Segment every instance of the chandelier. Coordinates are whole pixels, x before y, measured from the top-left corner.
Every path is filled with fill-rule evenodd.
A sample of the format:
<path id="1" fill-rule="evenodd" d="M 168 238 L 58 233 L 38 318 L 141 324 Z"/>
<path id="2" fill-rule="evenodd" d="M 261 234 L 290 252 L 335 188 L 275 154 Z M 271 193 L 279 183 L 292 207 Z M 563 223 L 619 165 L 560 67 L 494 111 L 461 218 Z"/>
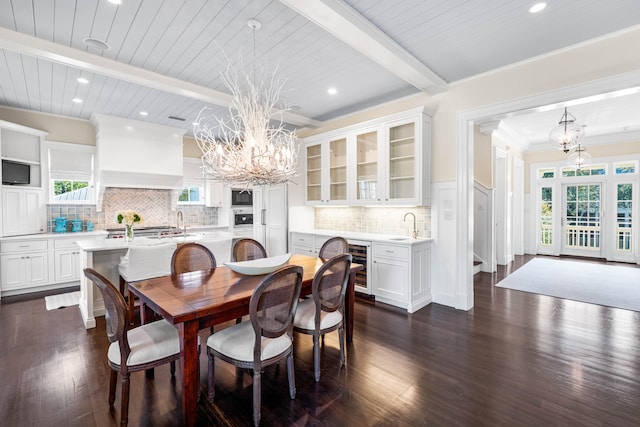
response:
<path id="1" fill-rule="evenodd" d="M 557 125 L 549 132 L 549 141 L 554 147 L 563 150 L 566 154 L 572 149 L 580 145 L 585 136 L 584 127 L 576 123 L 576 118 L 568 112 L 566 106 L 564 112 L 564 113 Z"/>
<path id="2" fill-rule="evenodd" d="M 585 167 L 591 164 L 591 156 L 586 150 L 582 144 L 579 144 L 576 148 L 574 152 L 568 157 L 568 165 L 575 167 L 578 171 Z"/>
<path id="3" fill-rule="evenodd" d="M 255 67 L 255 32 L 261 25 L 259 21 L 252 19 L 247 24 L 253 31 L 253 73 L 248 74 L 240 71 L 229 61 L 225 72 L 221 72 L 222 79 L 232 95 L 232 100 L 228 110 L 228 116 L 216 117 L 207 106 L 202 109 L 194 123 L 194 136 L 202 153 L 202 169 L 204 177 L 229 184 L 248 186 L 253 185 L 270 185 L 284 183 L 290 181 L 296 176 L 297 156 L 296 135 L 294 130 L 287 129 L 283 120 L 283 114 L 289 108 L 279 107 L 282 89 L 286 80 L 277 76 L 275 71 L 267 78 L 264 68 L 258 77 Z"/>

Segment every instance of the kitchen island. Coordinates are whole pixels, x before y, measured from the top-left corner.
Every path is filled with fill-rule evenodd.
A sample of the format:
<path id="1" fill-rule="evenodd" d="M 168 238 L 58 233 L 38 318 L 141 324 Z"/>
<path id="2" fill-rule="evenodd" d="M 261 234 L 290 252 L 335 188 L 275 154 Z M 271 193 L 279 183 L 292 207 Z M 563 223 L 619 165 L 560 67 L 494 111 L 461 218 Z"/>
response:
<path id="1" fill-rule="evenodd" d="M 80 300 L 79 307 L 83 323 L 86 329 L 94 328 L 96 324 L 95 317 L 104 315 L 105 310 L 102 296 L 91 281 L 87 280 L 83 273 L 83 268 L 92 268 L 104 276 L 116 286 L 118 286 L 119 280 L 118 265 L 122 256 L 126 254 L 128 249 L 132 246 L 146 246 L 170 242 L 174 242 L 179 245 L 183 243 L 222 240 L 229 240 L 230 246 L 233 234 L 225 232 L 214 232 L 212 233 L 189 233 L 179 236 L 158 238 L 154 237 L 136 237 L 132 243 L 125 242 L 124 239 L 111 239 L 103 238 L 79 241 L 77 245 L 81 250 L 79 267 L 80 271 Z M 227 253 L 222 256 L 217 256 L 220 264 L 226 259 Z"/>

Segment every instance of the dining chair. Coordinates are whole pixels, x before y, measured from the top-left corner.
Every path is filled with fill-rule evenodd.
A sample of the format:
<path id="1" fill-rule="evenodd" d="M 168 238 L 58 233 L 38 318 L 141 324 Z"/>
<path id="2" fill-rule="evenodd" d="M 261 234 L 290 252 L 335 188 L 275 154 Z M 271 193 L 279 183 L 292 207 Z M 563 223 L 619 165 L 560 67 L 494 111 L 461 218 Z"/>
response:
<path id="1" fill-rule="evenodd" d="M 164 319 L 129 329 L 129 321 L 128 308 L 123 296 L 113 284 L 93 269 L 85 268 L 84 273 L 87 278 L 95 283 L 103 296 L 105 307 L 106 330 L 110 345 L 107 353 L 108 363 L 111 368 L 109 391 L 109 404 L 112 408 L 114 404 L 118 372 L 121 376 L 121 426 L 126 427 L 128 422 L 128 412 L 130 388 L 130 373 L 153 368 L 170 362 L 170 371 L 173 378 L 175 374 L 175 362 L 180 356 L 180 343 L 177 329 Z"/>
<path id="2" fill-rule="evenodd" d="M 302 280 L 302 266 L 286 266 L 264 277 L 251 296 L 249 308 L 250 321 L 237 324 L 211 335 L 207 341 L 208 363 L 208 397 L 212 403 L 215 396 L 214 380 L 215 374 L 214 370 L 216 357 L 237 367 L 247 369 L 253 369 L 253 413 L 254 423 L 257 427 L 260 422 L 261 392 L 261 371 L 266 367 L 286 358 L 288 375 L 290 399 L 295 399 L 295 385 L 292 334 L 292 324 L 298 303 Z"/>
<path id="3" fill-rule="evenodd" d="M 167 242 L 154 245 L 135 246 L 131 246 L 126 255 L 122 257 L 118 266 L 120 291 L 123 296 L 129 283 L 132 282 L 156 277 L 167 276 L 171 274 L 171 261 L 178 244 L 174 242 Z M 130 294 L 128 298 L 129 306 L 130 325 L 133 325 L 134 321 L 135 305 L 134 299 Z"/>
<path id="4" fill-rule="evenodd" d="M 198 243 L 185 243 L 177 247 L 172 256 L 171 263 L 171 274 L 180 274 L 193 271 L 216 269 L 216 259 L 212 252 L 205 246 Z"/>
<path id="5" fill-rule="evenodd" d="M 232 250 L 231 261 L 235 262 L 264 258 L 268 257 L 266 251 L 260 242 L 250 238 L 243 238 L 236 241 L 233 245 Z"/>
<path id="6" fill-rule="evenodd" d="M 299 303 L 293 323 L 294 331 L 313 336 L 314 354 L 314 374 L 316 383 L 320 378 L 320 352 L 319 339 L 327 333 L 338 330 L 341 365 L 345 366 L 344 333 L 344 303 L 352 258 L 351 254 L 341 254 L 330 259 L 321 266 L 314 276 L 312 284 L 312 298 L 307 298 Z"/>
<path id="7" fill-rule="evenodd" d="M 346 239 L 342 237 L 332 237 L 323 243 L 319 252 L 319 257 L 324 259 L 328 259 L 332 258 L 337 255 L 342 254 L 348 253 L 348 243 Z"/>

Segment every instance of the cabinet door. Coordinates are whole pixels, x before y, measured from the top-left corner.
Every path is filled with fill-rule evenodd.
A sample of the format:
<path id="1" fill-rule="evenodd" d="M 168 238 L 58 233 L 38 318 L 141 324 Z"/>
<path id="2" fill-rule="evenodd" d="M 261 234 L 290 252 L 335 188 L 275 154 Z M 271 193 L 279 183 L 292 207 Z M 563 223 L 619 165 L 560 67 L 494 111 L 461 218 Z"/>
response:
<path id="1" fill-rule="evenodd" d="M 406 262 L 384 258 L 375 257 L 372 263 L 374 288 L 374 293 L 382 302 L 386 302 L 403 307 L 406 307 L 409 283 L 409 272 L 408 263 Z"/>
<path id="2" fill-rule="evenodd" d="M 59 250 L 55 252 L 55 265 L 54 263 L 55 279 L 56 282 L 66 282 L 78 280 L 79 276 L 79 250 Z"/>
<path id="3" fill-rule="evenodd" d="M 39 253 L 33 253 L 25 254 L 25 255 L 26 286 L 34 286 L 45 285 L 49 283 L 48 252 L 41 252 Z"/>
<path id="4" fill-rule="evenodd" d="M 223 206 L 224 200 L 224 186 L 222 182 L 215 181 L 209 180 L 205 180 L 205 205 L 208 207 L 219 207 Z"/>
<path id="5" fill-rule="evenodd" d="M 379 139 L 380 133 L 378 129 L 371 129 L 356 133 L 355 138 L 356 154 L 355 201 L 363 203 L 378 203 L 382 201 L 383 197 L 383 189 L 381 188 L 380 173 L 380 160 Z"/>
<path id="6" fill-rule="evenodd" d="M 329 202 L 338 203 L 344 203 L 348 200 L 347 183 L 348 178 L 347 155 L 347 138 L 343 137 L 328 141 L 329 148 L 327 152 L 328 157 L 328 161 L 326 162 L 329 166 L 327 181 L 329 186 L 328 191 L 328 196 Z"/>
<path id="7" fill-rule="evenodd" d="M 419 169 L 417 152 L 416 135 L 418 128 L 417 120 L 410 121 L 391 124 L 386 127 L 387 155 L 386 171 L 387 181 L 386 185 L 389 201 L 396 202 L 410 202 L 417 199 L 418 191 L 417 185 L 418 181 L 416 174 Z"/>
<path id="8" fill-rule="evenodd" d="M 306 146 L 306 201 L 311 204 L 323 202 L 322 175 L 322 144 L 319 143 Z"/>
<path id="9" fill-rule="evenodd" d="M 43 232 L 42 211 L 42 191 L 39 189 L 36 190 L 23 188 L 3 188 L 3 217 L 2 221 L 3 227 L 3 235 L 8 236 L 13 235 L 34 234 Z"/>
<path id="10" fill-rule="evenodd" d="M 0 272 L 2 289 L 4 290 L 24 288 L 25 282 L 24 255 L 20 254 L 13 254 L 11 255 L 4 255 L 0 256 Z"/>

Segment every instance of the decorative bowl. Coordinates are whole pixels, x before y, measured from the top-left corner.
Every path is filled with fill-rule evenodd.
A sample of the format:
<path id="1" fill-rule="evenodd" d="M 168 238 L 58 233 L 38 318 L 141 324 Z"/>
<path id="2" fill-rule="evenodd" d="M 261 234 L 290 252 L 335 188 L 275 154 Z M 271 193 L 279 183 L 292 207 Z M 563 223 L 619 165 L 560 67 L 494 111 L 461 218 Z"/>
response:
<path id="1" fill-rule="evenodd" d="M 253 260 L 236 262 L 225 262 L 224 265 L 238 273 L 246 275 L 261 275 L 270 273 L 282 267 L 289 261 L 291 254 L 287 252 L 287 254 L 271 257 Z"/>

